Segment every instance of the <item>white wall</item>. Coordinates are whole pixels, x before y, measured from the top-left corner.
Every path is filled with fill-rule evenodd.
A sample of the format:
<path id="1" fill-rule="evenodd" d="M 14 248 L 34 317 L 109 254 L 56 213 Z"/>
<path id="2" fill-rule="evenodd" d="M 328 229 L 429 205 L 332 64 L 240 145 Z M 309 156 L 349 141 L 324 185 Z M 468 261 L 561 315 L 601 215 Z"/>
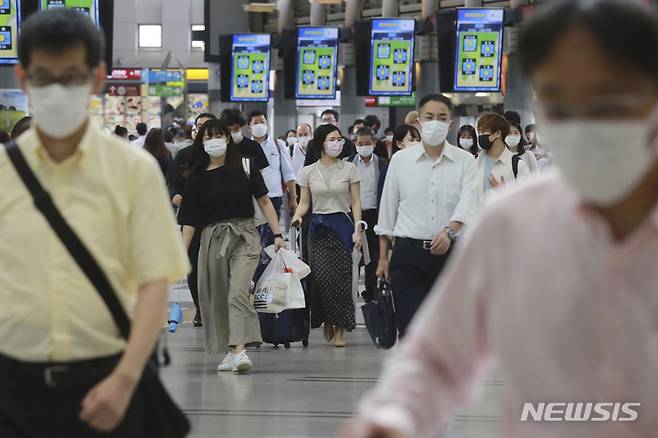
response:
<path id="1" fill-rule="evenodd" d="M 206 67 L 203 58 L 203 51 L 191 48 L 191 24 L 204 24 L 204 0 L 114 0 L 114 23 L 113 58 L 114 66 L 131 67 L 160 67 L 169 51 L 182 62 L 185 67 Z M 162 24 L 162 49 L 138 49 L 138 24 Z M 171 66 L 176 67 L 175 63 L 172 58 Z"/>

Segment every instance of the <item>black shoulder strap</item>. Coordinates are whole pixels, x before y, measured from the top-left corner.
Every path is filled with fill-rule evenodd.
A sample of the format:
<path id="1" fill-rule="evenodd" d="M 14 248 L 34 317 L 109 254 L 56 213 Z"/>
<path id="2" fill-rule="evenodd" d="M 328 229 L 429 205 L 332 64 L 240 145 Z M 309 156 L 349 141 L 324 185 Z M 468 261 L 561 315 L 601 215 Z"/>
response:
<path id="1" fill-rule="evenodd" d="M 32 171 L 16 143 L 12 142 L 4 145 L 8 155 L 22 181 L 31 194 L 35 206 L 45 218 L 62 243 L 88 279 L 98 292 L 108 308 L 123 338 L 128 340 L 131 323 L 128 315 L 104 272 L 90 252 L 61 214 L 55 205 L 49 193 L 45 190 Z"/>
<path id="2" fill-rule="evenodd" d="M 514 154 L 512 158 L 512 167 L 515 179 L 518 175 L 518 168 L 520 159 L 521 161 L 521 156 L 517 154 Z"/>

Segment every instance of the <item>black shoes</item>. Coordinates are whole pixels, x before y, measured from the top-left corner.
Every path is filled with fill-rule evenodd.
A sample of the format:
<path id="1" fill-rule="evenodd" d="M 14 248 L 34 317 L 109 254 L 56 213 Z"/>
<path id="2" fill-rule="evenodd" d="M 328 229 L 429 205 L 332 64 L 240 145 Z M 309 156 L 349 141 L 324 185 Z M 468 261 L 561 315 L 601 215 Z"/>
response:
<path id="1" fill-rule="evenodd" d="M 193 320 L 193 326 L 196 327 L 201 327 L 203 326 L 200 314 L 197 312 Z"/>

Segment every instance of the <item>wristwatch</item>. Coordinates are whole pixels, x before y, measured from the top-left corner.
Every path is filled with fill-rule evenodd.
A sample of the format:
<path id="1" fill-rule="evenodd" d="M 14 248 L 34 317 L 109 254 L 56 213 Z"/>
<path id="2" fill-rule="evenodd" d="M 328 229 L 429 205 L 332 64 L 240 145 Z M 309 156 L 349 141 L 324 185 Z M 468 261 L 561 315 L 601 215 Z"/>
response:
<path id="1" fill-rule="evenodd" d="M 274 234 L 274 238 L 283 238 L 282 234 L 278 233 L 280 234 Z"/>
<path id="2" fill-rule="evenodd" d="M 454 241 L 457 236 L 457 234 L 451 227 L 447 226 L 444 229 L 446 232 L 450 240 L 450 241 Z"/>

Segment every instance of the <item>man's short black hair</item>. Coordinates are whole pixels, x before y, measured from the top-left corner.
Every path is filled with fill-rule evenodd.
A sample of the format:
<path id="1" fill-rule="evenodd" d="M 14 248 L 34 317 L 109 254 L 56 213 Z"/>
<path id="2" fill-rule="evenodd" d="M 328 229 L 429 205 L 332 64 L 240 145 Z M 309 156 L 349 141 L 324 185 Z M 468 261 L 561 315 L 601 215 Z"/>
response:
<path id="1" fill-rule="evenodd" d="M 332 109 L 325 109 L 321 114 L 321 118 L 325 116 L 323 115 L 329 114 L 333 115 L 337 123 L 339 121 L 339 117 L 340 117 L 338 112 Z"/>
<path id="2" fill-rule="evenodd" d="M 364 124 L 368 127 L 373 128 L 373 130 L 378 131 L 381 127 L 381 122 L 379 118 L 375 115 L 367 115 L 364 120 Z"/>
<path id="3" fill-rule="evenodd" d="M 246 125 L 246 120 L 241 110 L 237 108 L 228 108 L 223 110 L 220 116 L 220 120 L 227 126 L 231 126 L 238 125 L 242 127 Z"/>
<path id="4" fill-rule="evenodd" d="M 451 100 L 447 97 L 441 94 L 437 94 L 433 93 L 434 94 L 429 94 L 424 96 L 419 102 L 418 107 L 419 110 L 425 105 L 430 102 L 439 102 L 445 104 L 448 108 L 450 113 L 452 114 L 454 108 Z"/>
<path id="5" fill-rule="evenodd" d="M 636 67 L 658 80 L 658 14 L 651 8 L 638 1 L 624 0 L 562 0 L 548 4 L 531 19 L 522 31 L 519 48 L 522 67 L 526 74 L 531 75 L 545 60 L 557 42 L 573 29 L 580 26 L 591 32 L 605 50 L 611 61 L 619 62 Z"/>
<path id="6" fill-rule="evenodd" d="M 253 110 L 249 115 L 248 121 L 250 125 L 254 117 L 263 116 L 267 121 L 267 117 L 265 113 L 259 110 Z"/>
<path id="7" fill-rule="evenodd" d="M 122 137 L 127 137 L 128 133 L 128 132 L 127 128 L 119 125 L 116 125 L 114 132 L 115 135 Z"/>
<path id="8" fill-rule="evenodd" d="M 365 120 L 363 119 L 357 119 L 353 122 L 353 126 L 355 126 L 361 124 L 365 125 Z"/>
<path id="9" fill-rule="evenodd" d="M 136 130 L 139 135 L 142 136 L 146 135 L 148 131 L 148 128 L 146 124 L 142 122 L 141 122 L 136 125 Z"/>
<path id="10" fill-rule="evenodd" d="M 197 124 L 199 119 L 203 118 L 212 119 L 216 119 L 216 117 L 214 114 L 208 113 L 201 113 L 195 118 L 194 125 L 195 127 Z"/>
<path id="11" fill-rule="evenodd" d="M 60 54 L 67 50 L 81 46 L 85 47 L 86 53 L 86 62 L 89 68 L 97 68 L 104 59 L 105 41 L 103 34 L 87 16 L 75 10 L 63 8 L 55 8 L 34 13 L 23 23 L 18 40 L 18 57 L 21 64 L 25 69 L 29 67 L 34 50 L 42 50 L 49 53 Z"/>
<path id="12" fill-rule="evenodd" d="M 503 116 L 508 122 L 512 124 L 521 125 L 521 117 L 519 113 L 515 111 L 509 110 L 504 112 Z"/>

